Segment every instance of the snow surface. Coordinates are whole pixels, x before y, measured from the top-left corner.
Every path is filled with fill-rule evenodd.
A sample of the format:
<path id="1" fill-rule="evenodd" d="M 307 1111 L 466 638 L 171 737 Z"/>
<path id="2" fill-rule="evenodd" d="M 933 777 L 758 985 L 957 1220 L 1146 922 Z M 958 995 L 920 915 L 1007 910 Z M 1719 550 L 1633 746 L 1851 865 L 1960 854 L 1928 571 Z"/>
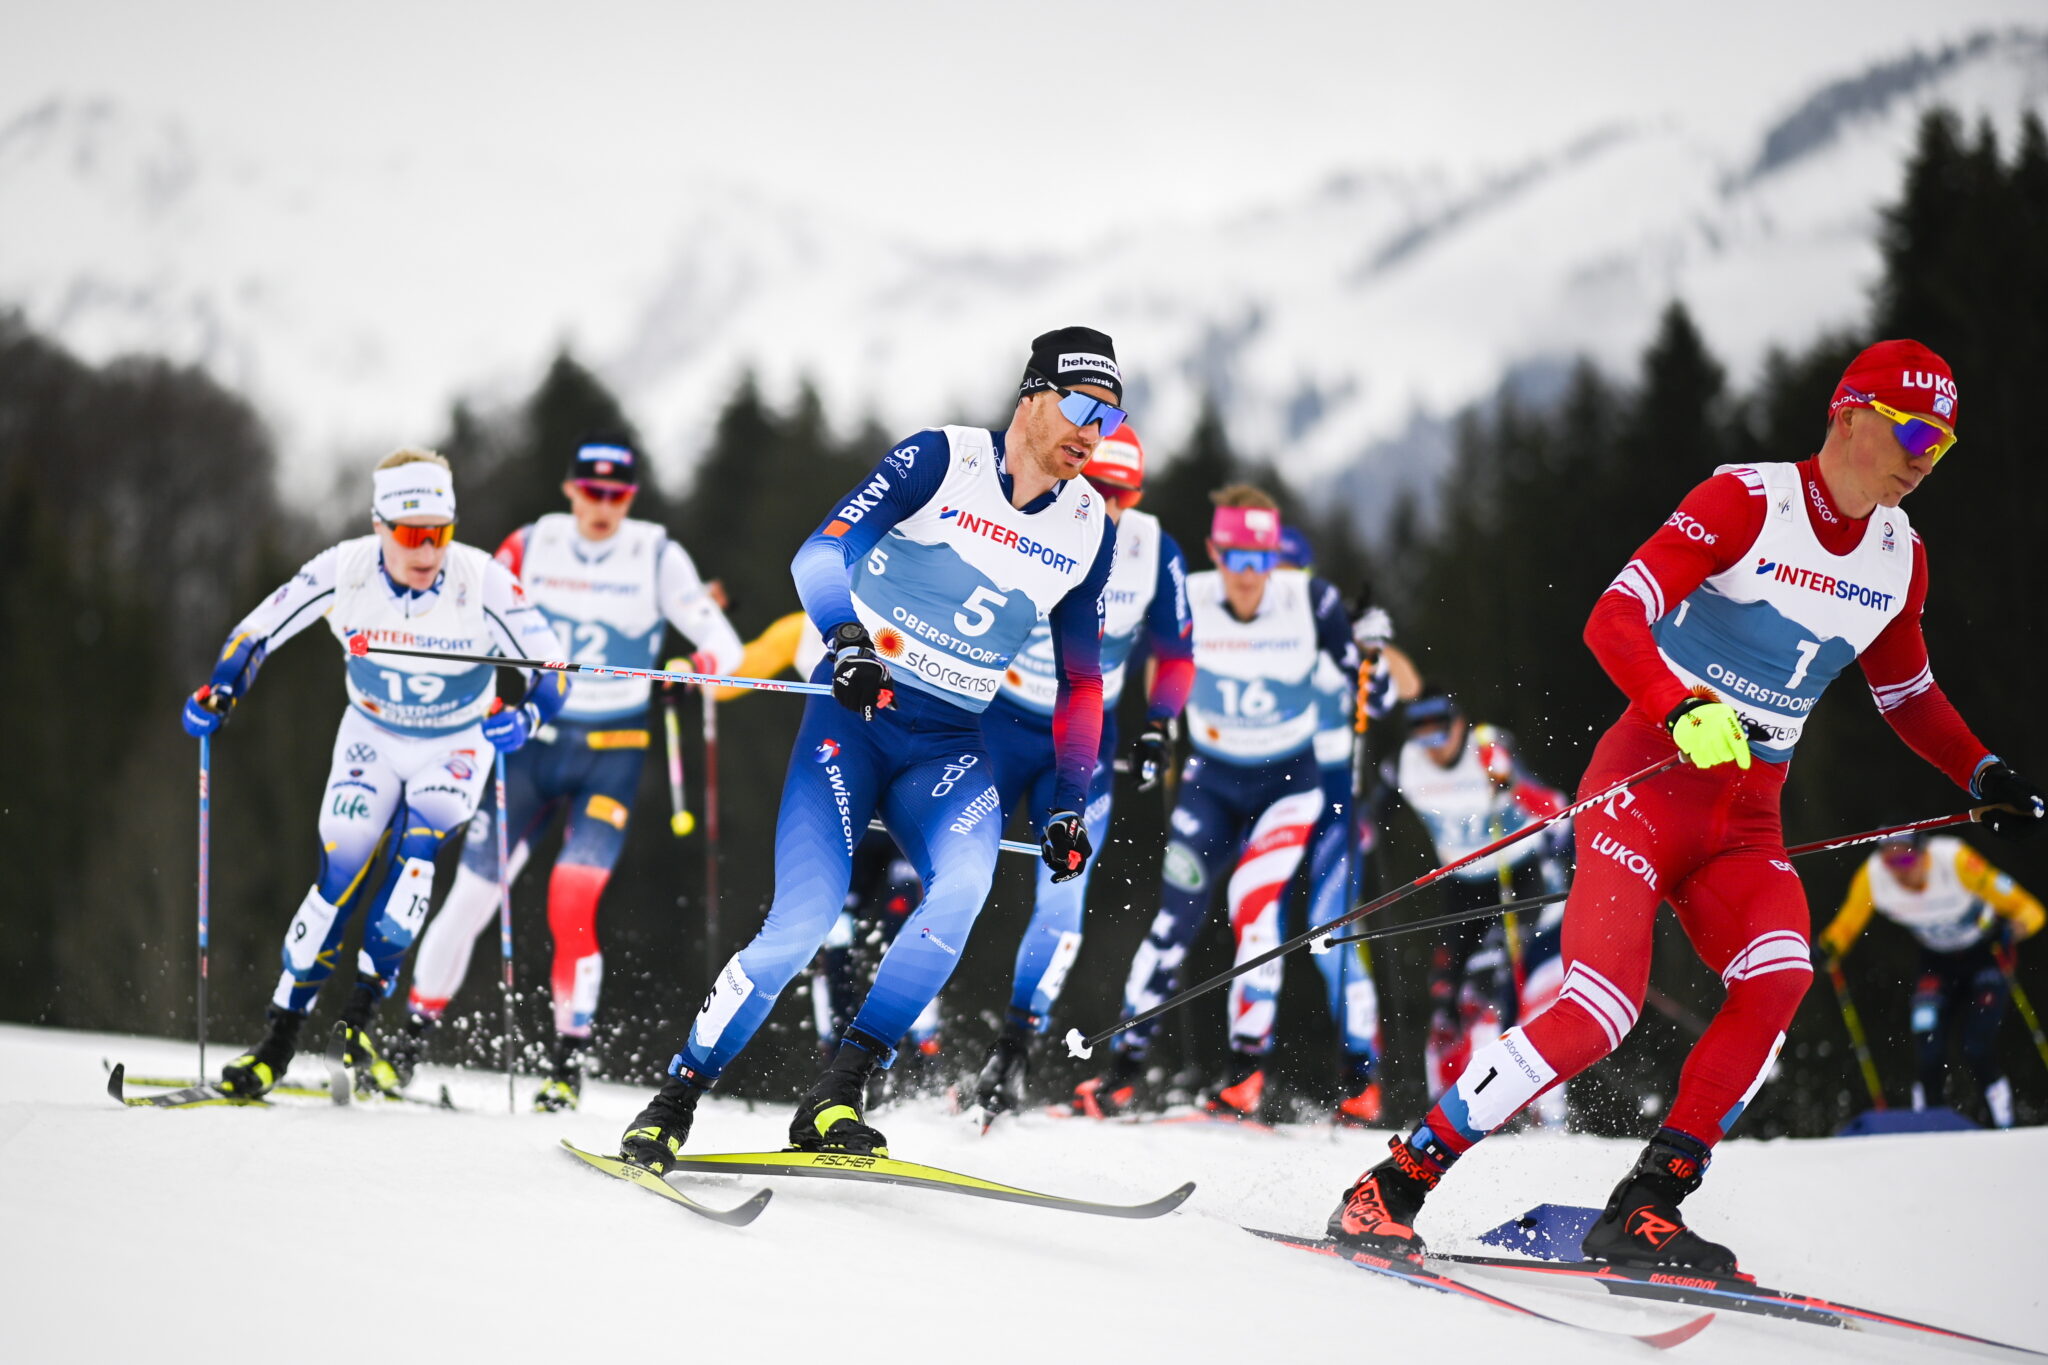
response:
<path id="1" fill-rule="evenodd" d="M 101 1058 L 125 1061 L 135 1074 L 194 1065 L 190 1043 L 0 1026 L 0 1279 L 9 1305 L 6 1358 L 39 1363 L 106 1359 L 124 1339 L 149 1361 L 875 1359 L 894 1361 L 1320 1361 L 1417 1358 L 1512 1362 L 1650 1358 L 1644 1347 L 1514 1318 L 1258 1242 L 1240 1224 L 1313 1232 L 1345 1182 L 1382 1149 L 1385 1135 L 1296 1127 L 1272 1136 L 1215 1127 L 1135 1127 L 1031 1116 L 984 1139 L 934 1106 L 877 1114 L 899 1155 L 1076 1196 L 1134 1202 L 1195 1179 L 1194 1198 L 1166 1219 L 1128 1223 L 874 1185 L 676 1177 L 679 1187 L 724 1204 L 767 1182 L 777 1195 L 752 1228 L 720 1228 L 593 1172 L 557 1149 L 560 1137 L 606 1151 L 646 1096 L 632 1087 L 593 1085 L 579 1114 L 507 1116 L 503 1074 L 424 1071 L 418 1085 L 445 1081 L 464 1112 L 286 1101 L 271 1109 L 121 1110 L 105 1097 Z M 1689 1210 L 1707 1234 L 1727 1236 L 1763 1281 L 2048 1349 L 2048 1244 L 2037 1233 L 2048 1130 L 1723 1145 L 1712 1180 Z M 1432 1201 L 1421 1228 L 1447 1250 L 1537 1201 L 1600 1203 L 1636 1145 L 1587 1137 L 1513 1136 L 1482 1145 Z M 1962 1358 L 1932 1346 L 1724 1314 L 1673 1359 L 1898 1361 Z M 1656 1331 L 1693 1311 L 1491 1283 L 1489 1288 L 1574 1321 Z M 707 1151 L 780 1146 L 787 1108 L 718 1098 L 701 1109 L 693 1147 Z"/>

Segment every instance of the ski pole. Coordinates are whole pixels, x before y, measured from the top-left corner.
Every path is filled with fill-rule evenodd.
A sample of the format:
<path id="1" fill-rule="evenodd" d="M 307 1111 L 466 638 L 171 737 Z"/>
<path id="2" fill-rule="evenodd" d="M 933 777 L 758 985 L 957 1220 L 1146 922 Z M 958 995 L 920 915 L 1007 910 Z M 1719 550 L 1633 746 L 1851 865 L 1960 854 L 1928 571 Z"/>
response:
<path id="1" fill-rule="evenodd" d="M 1084 1039 L 1077 1028 L 1069 1030 L 1064 1040 L 1070 1056 L 1086 1059 L 1096 1045 L 1141 1023 L 1151 1020 L 1285 955 L 1326 937 L 1331 929 L 1362 919 L 1419 891 L 1464 867 L 1605 801 L 1638 784 L 1676 768 L 1686 761 L 1682 753 L 1674 752 L 1605 789 L 1448 864 L 1443 865 L 1331 921 L 1310 928 L 1272 948 L 1135 1015 Z"/>
<path id="2" fill-rule="evenodd" d="M 702 690 L 702 734 L 704 749 L 704 819 L 706 838 L 705 873 L 705 951 L 708 972 L 715 987 L 721 964 L 718 958 L 720 936 L 718 932 L 720 835 L 720 813 L 717 716 L 717 703 L 711 688 Z"/>
<path id="3" fill-rule="evenodd" d="M 208 1004 L 209 945 L 210 775 L 210 736 L 200 735 L 199 742 L 198 788 L 197 891 L 197 910 L 196 1015 L 199 1077 L 203 1083 L 207 1075 L 206 1052 Z"/>
<path id="4" fill-rule="evenodd" d="M 1877 1070 L 1859 1014 L 1853 1002 L 1844 972 L 1838 961 L 1829 960 L 1828 972 L 1838 1003 L 1841 1014 L 1874 1108 L 1883 1112 L 1887 1105 Z"/>
<path id="5" fill-rule="evenodd" d="M 508 858 L 506 772 L 506 756 L 501 749 L 495 756 L 496 843 L 498 859 L 500 943 L 502 964 L 503 1034 L 502 1053 L 507 1074 L 508 1112 L 516 1112 L 516 1083 L 514 1075 L 514 1039 L 516 1024 L 514 993 L 515 981 Z"/>
<path id="6" fill-rule="evenodd" d="M 672 809 L 671 830 L 678 837 L 685 837 L 694 831 L 696 821 L 687 804 L 676 695 L 672 689 L 664 692 L 661 701 L 667 752 L 667 776 Z"/>
<path id="7" fill-rule="evenodd" d="M 1039 857 L 1042 851 L 1037 845 L 1015 840 L 1001 839 L 998 844 L 1001 852 Z M 866 827 L 871 831 L 887 833 L 888 829 L 885 823 L 878 819 L 871 819 Z"/>
<path id="8" fill-rule="evenodd" d="M 2028 1028 L 2037 1051 L 2044 1064 L 2048 1066 L 2048 1034 L 2044 1034 L 2042 1023 L 2026 993 L 2018 981 L 2016 970 L 2016 951 L 2002 951 L 1994 954 L 2008 983 L 2010 995 Z"/>
<path id="9" fill-rule="evenodd" d="M 546 661 L 503 656 L 401 648 L 371 644 L 367 635 L 358 634 L 348 638 L 349 653 L 359 657 L 377 653 L 515 668 L 525 668 L 707 686 L 727 686 L 766 691 L 832 696 L 832 688 L 826 685 L 702 673 L 628 668 L 563 661 Z"/>
<path id="10" fill-rule="evenodd" d="M 1329 942 L 1332 946 L 1364 942 L 1514 912 L 1532 910 L 1560 902 L 1567 898 L 1569 892 L 1558 892 L 1439 916 L 1356 934 L 1330 937 Z M 1881 839 L 1903 831 L 1941 827 L 1978 820 L 1990 805 L 1968 811 L 1846 837 L 1813 842 L 1788 849 L 1788 856 L 1795 858 Z"/>

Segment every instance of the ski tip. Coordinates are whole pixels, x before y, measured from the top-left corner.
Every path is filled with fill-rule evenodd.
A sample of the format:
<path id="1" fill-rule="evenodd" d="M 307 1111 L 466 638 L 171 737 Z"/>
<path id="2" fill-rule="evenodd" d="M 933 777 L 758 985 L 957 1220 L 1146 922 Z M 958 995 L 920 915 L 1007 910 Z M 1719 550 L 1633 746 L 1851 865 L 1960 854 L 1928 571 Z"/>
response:
<path id="1" fill-rule="evenodd" d="M 1635 1338 L 1656 1349 L 1670 1349 L 1695 1337 L 1714 1321 L 1716 1315 L 1711 1311 L 1696 1318 L 1661 1332 L 1634 1334 Z"/>
<path id="2" fill-rule="evenodd" d="M 1162 1215 L 1178 1208 L 1190 1198 L 1196 1189 L 1196 1182 L 1190 1180 L 1168 1194 L 1142 1207 L 1147 1210 L 1148 1216 Z"/>
<path id="3" fill-rule="evenodd" d="M 124 1089 L 125 1073 L 125 1064 L 116 1063 L 111 1066 L 108 1075 L 107 1092 L 112 1099 L 125 1105 Z"/>
<path id="4" fill-rule="evenodd" d="M 1065 1036 L 1064 1040 L 1069 1056 L 1076 1059 L 1086 1060 L 1092 1057 L 1093 1049 L 1086 1044 L 1084 1037 L 1078 1028 L 1070 1028 Z"/>
<path id="5" fill-rule="evenodd" d="M 721 1211 L 711 1214 L 714 1220 L 728 1226 L 743 1227 L 755 1221 L 771 1200 L 774 1191 L 764 1188 L 733 1209 Z"/>

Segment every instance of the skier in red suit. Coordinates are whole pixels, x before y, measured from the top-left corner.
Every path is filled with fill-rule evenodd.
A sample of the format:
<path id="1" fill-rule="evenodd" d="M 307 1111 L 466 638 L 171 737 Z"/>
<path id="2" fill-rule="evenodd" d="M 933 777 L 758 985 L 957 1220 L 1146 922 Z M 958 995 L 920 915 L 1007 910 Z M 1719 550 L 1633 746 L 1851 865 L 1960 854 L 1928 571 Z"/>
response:
<path id="1" fill-rule="evenodd" d="M 1690 761 L 1576 817 L 1577 870 L 1562 929 L 1566 979 L 1555 1004 L 1476 1053 L 1415 1131 L 1350 1187 L 1329 1221 L 1329 1235 L 1348 1247 L 1414 1257 L 1423 1247 L 1411 1226 L 1426 1196 L 1461 1155 L 1536 1098 L 1613 1051 L 1636 1021 L 1647 985 L 1656 908 L 1670 900 L 1695 949 L 1726 985 L 1725 1001 L 1687 1059 L 1669 1116 L 1584 1239 L 1587 1258 L 1737 1275 L 1735 1254 L 1688 1229 L 1677 1205 L 1699 1187 L 1714 1148 L 1762 1085 L 1811 977 L 1807 901 L 1784 847 L 1778 807 L 1789 759 L 1821 690 L 1853 660 L 1859 663 L 1885 718 L 1910 748 L 1980 800 L 2007 805 L 1986 820 L 1998 833 L 2033 833 L 2043 824 L 2043 794 L 1979 743 L 1933 679 L 1919 622 L 1927 588 L 1926 552 L 1899 507 L 1955 442 L 1958 396 L 1949 366 L 1921 343 L 1893 339 L 1869 347 L 1849 366 L 1833 396 L 1822 450 L 1805 462 L 1723 467 L 1695 488 L 1627 564 L 1594 606 L 1583 638 L 1631 705 L 1600 741 L 1578 792 L 1583 800 L 1678 748 Z"/>

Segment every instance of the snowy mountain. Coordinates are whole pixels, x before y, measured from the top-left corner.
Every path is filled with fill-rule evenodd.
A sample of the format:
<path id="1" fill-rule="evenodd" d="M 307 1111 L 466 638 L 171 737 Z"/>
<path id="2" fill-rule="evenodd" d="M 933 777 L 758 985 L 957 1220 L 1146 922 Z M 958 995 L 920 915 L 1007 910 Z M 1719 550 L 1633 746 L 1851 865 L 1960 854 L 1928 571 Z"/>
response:
<path id="1" fill-rule="evenodd" d="M 0 127 L 0 298 L 92 358 L 144 349 L 204 363 L 268 411 L 298 469 L 440 430 L 451 397 L 516 395 L 564 341 L 618 388 L 672 475 L 684 471 L 738 374 L 752 368 L 781 397 L 808 377 L 843 424 L 871 415 L 893 430 L 949 419 L 998 420 L 1024 340 L 1046 326 L 1087 319 L 1117 336 L 1141 430 L 1170 448 L 1190 425 L 1205 391 L 1221 400 L 1234 438 L 1308 480 L 1367 464 L 1412 480 L 1444 416 L 1491 391 L 1504 374 L 1584 353 L 1618 368 L 1633 360 L 1665 301 L 1683 297 L 1740 381 L 1773 343 L 1793 346 L 1858 317 L 1877 266 L 1875 230 L 1922 111 L 1939 103 L 1991 121 L 2009 146 L 2022 112 L 2048 113 L 2048 33 L 1988 34 L 1798 90 L 1732 96 L 1728 120 L 1708 129 L 1660 119 L 1594 130 L 1546 157 L 1480 174 L 1383 167 L 1338 175 L 1299 197 L 1215 222 L 1154 225 L 1075 255 L 971 257 L 932 251 L 897 229 L 842 221 L 790 190 L 656 178 L 626 187 L 567 170 L 459 161 L 424 147 L 402 158 L 305 157 L 281 166 L 194 141 L 171 122 L 101 101 L 49 102 Z"/>
<path id="2" fill-rule="evenodd" d="M 607 1150 L 647 1095 L 641 1088 L 592 1083 L 579 1113 L 507 1114 L 503 1075 L 424 1068 L 417 1089 L 446 1084 L 463 1112 L 283 1099 L 269 1109 L 122 1110 L 105 1097 L 99 1060 L 110 1056 L 140 1075 L 193 1067 L 191 1043 L 0 1026 L 0 1209 L 5 1209 L 10 1359 L 97 1362 L 131 1341 L 149 1361 L 360 1361 L 369 1356 L 448 1361 L 845 1359 L 1035 1365 L 1058 1360 L 1153 1362 L 1444 1360 L 1578 1365 L 1651 1359 L 1644 1347 L 1430 1294 L 1251 1238 L 1241 1225 L 1316 1233 L 1345 1182 L 1384 1153 L 1385 1134 L 1288 1124 L 1276 1134 L 1208 1126 L 1107 1124 L 1027 1115 L 985 1137 L 934 1102 L 877 1112 L 898 1155 L 1041 1189 L 1113 1201 L 1151 1198 L 1192 1179 L 1192 1199 L 1156 1222 L 1095 1218 L 880 1185 L 675 1176 L 676 1187 L 722 1207 L 772 1185 L 772 1202 L 751 1227 L 721 1228 L 581 1166 L 557 1142 Z M 2048 1132 L 2031 1129 L 1818 1141 L 1726 1141 L 1687 1215 L 1736 1247 L 1759 1281 L 2043 1349 L 2048 1251 L 2016 1206 L 2038 1191 Z M 1523 1134 L 1485 1143 L 1432 1199 L 1419 1228 L 1439 1250 L 1486 1250 L 1474 1237 L 1540 1201 L 1600 1205 L 1640 1144 L 1581 1136 Z M 1724 1312 L 1671 1357 L 1680 1362 L 1967 1360 L 1936 1345 Z M 1487 1290 L 1574 1323 L 1641 1333 L 1669 1329 L 1699 1311 L 1485 1280 Z M 699 1152 L 781 1146 L 788 1111 L 714 1095 L 700 1106 L 691 1144 Z"/>

